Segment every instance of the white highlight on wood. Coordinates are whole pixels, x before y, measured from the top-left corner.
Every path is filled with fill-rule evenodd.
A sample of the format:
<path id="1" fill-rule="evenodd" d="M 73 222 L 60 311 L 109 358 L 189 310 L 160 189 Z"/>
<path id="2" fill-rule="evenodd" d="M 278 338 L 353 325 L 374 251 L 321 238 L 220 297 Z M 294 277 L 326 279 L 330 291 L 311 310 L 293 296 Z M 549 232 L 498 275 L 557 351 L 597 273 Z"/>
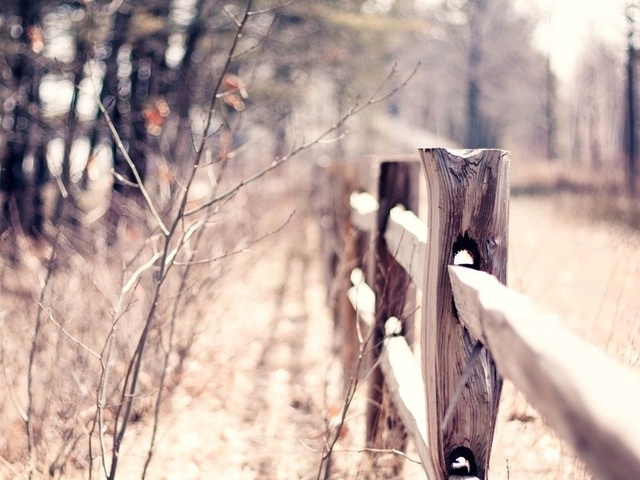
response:
<path id="1" fill-rule="evenodd" d="M 402 333 L 402 323 L 398 318 L 394 317 L 390 317 L 385 324 L 385 336 L 390 337 L 390 336 L 399 335 Z"/>
<path id="2" fill-rule="evenodd" d="M 371 328 L 375 323 L 375 293 L 364 280 L 364 275 L 361 269 L 355 267 L 350 274 L 350 279 L 353 286 L 347 290 L 347 295 L 352 305 L 361 319 Z"/>
<path id="3" fill-rule="evenodd" d="M 350 195 L 350 205 L 352 208 L 351 222 L 357 227 L 362 230 L 371 232 L 375 229 L 377 218 L 377 213 L 379 208 L 379 204 L 373 195 L 366 192 L 356 193 L 355 192 Z"/>
<path id="4" fill-rule="evenodd" d="M 425 252 L 427 237 L 427 225 L 421 220 L 411 211 L 406 209 L 403 206 L 399 205 L 391 209 L 386 230 L 384 236 L 389 252 L 393 255 L 395 259 L 415 281 L 418 285 L 423 281 Z"/>
<path id="5" fill-rule="evenodd" d="M 411 349 L 403 336 L 386 336 L 380 361 L 380 366 L 383 372 L 385 380 L 403 424 L 415 444 L 419 456 L 429 479 L 435 479 L 435 473 L 431 465 L 431 459 L 427 442 L 427 429 L 426 406 L 424 394 L 425 390 L 420 366 Z M 385 330 L 395 330 L 400 322 L 396 317 L 390 317 L 385 324 Z"/>
<path id="6" fill-rule="evenodd" d="M 454 255 L 454 265 L 472 265 L 474 264 L 474 260 L 472 256 L 469 251 L 465 250 L 461 250 Z"/>
<path id="7" fill-rule="evenodd" d="M 427 244 L 427 224 L 418 218 L 413 211 L 405 209 L 402 205 L 399 205 L 390 210 L 390 219 L 407 230 L 407 232 L 414 236 L 419 243 Z"/>

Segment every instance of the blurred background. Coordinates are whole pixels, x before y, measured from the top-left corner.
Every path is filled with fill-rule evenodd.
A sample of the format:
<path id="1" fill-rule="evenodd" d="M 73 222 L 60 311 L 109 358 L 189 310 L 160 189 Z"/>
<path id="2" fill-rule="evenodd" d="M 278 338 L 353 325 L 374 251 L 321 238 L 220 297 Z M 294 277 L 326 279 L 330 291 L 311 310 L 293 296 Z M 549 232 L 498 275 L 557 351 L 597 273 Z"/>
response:
<path id="1" fill-rule="evenodd" d="M 341 374 L 335 375 L 336 338 L 329 308 L 333 286 L 327 279 L 326 235 L 337 244 L 350 241 L 340 225 L 349 189 L 368 177 L 362 160 L 374 155 L 416 155 L 419 147 L 500 148 L 511 151 L 512 166 L 509 283 L 544 308 L 559 313 L 570 328 L 630 368 L 640 369 L 637 286 L 640 282 L 637 61 L 640 44 L 640 0 L 254 0 L 4 0 L 0 2 L 0 369 L 0 432 L 0 478 L 115 478 L 117 460 L 126 478 L 320 478 L 323 449 L 344 402 Z M 506 384 L 492 467 L 495 478 L 591 478 L 520 395 Z M 354 401 L 330 478 L 362 478 L 362 413 L 366 400 Z M 129 390 L 129 373 L 138 361 L 137 389 Z M 421 478 L 408 467 L 403 478 Z M 335 249 L 331 267 L 340 267 Z"/>
<path id="2" fill-rule="evenodd" d="M 227 75 L 215 123 L 225 124 L 215 139 L 221 155 L 260 137 L 262 155 L 281 157 L 290 147 L 340 117 L 358 97 L 366 96 L 380 84 L 395 64 L 399 77 L 417 69 L 406 88 L 350 128 L 351 132 L 365 131 L 367 139 L 338 141 L 332 154 L 413 151 L 422 144 L 414 140 L 417 129 L 435 135 L 436 142 L 468 148 L 498 147 L 510 150 L 519 162 L 540 162 L 576 172 L 596 172 L 632 194 L 636 193 L 637 109 L 635 68 L 638 21 L 638 2 L 601 2 L 490 0 L 382 0 L 273 3 L 258 2 L 227 70 L 224 63 L 243 3 L 206 0 L 9 1 L 0 6 L 1 129 L 0 135 L 2 231 L 17 225 L 26 232 L 40 232 L 44 218 L 60 215 L 59 193 L 92 222 L 106 212 L 107 222 L 116 223 L 117 207 L 97 203 L 87 190 L 132 197 L 136 191 L 126 185 L 131 173 L 96 103 L 101 102 L 143 179 L 173 175 L 193 152 L 193 136 L 202 135 L 203 122 L 218 75 Z M 119 176 L 109 187 L 111 167 Z"/>

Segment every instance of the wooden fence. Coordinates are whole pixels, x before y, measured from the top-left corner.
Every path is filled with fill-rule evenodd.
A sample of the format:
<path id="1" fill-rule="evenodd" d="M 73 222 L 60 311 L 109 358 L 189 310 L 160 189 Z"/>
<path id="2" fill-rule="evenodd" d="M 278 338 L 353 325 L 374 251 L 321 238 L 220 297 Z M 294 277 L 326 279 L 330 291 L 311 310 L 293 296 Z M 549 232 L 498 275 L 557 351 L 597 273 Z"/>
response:
<path id="1" fill-rule="evenodd" d="M 487 477 L 503 377 L 511 381 L 563 439 L 569 443 L 597 479 L 640 479 L 640 378 L 571 334 L 552 317 L 540 314 L 526 297 L 505 287 L 508 239 L 509 153 L 499 150 L 452 151 L 444 149 L 424 149 L 415 157 L 368 161 L 348 173 L 334 168 L 332 182 L 351 194 L 335 196 L 334 218 L 329 220 L 336 237 L 334 268 L 336 326 L 343 343 L 344 365 L 351 366 L 357 356 L 356 350 L 368 341 L 372 355 L 367 420 L 367 442 L 374 452 L 384 448 L 404 449 L 406 436 L 413 440 L 428 480 Z M 385 474 L 388 478 L 399 475 L 400 465 Z M 410 347 L 418 337 L 419 355 Z M 423 294 L 417 302 L 416 289 Z"/>

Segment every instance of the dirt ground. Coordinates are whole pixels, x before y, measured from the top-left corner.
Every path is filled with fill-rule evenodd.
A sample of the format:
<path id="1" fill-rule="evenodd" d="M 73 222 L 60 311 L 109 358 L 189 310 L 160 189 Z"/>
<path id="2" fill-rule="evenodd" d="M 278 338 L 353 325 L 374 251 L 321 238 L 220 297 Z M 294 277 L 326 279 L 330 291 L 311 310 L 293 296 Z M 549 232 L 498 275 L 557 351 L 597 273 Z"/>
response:
<path id="1" fill-rule="evenodd" d="M 212 306 L 212 312 L 224 311 L 222 317 L 207 321 L 193 348 L 194 353 L 184 369 L 180 383 L 172 396 L 161 421 L 158 447 L 147 478 L 156 479 L 272 479 L 316 478 L 320 462 L 326 415 L 333 407 L 330 398 L 337 399 L 340 382 L 337 363 L 332 354 L 332 322 L 326 304 L 326 292 L 319 260 L 315 254 L 318 236 L 315 224 L 303 214 L 295 214 L 289 223 L 278 233 L 253 246 L 251 251 L 233 259 L 219 288 L 224 290 L 224 306 Z M 144 458 L 139 442 L 148 442 L 148 427 L 137 428 L 137 438 L 130 440 L 121 457 L 120 478 L 138 478 Z M 281 206 L 283 220 L 296 206 Z"/>

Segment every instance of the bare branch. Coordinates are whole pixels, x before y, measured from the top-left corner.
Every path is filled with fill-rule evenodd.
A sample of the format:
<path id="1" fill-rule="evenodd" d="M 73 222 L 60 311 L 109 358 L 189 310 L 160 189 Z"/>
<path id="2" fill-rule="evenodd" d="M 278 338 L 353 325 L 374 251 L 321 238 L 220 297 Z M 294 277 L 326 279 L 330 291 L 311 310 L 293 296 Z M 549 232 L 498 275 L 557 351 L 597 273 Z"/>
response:
<path id="1" fill-rule="evenodd" d="M 283 8 L 290 6 L 297 3 L 300 3 L 300 0 L 290 0 L 274 7 L 260 10 L 255 10 L 249 13 L 250 16 L 255 16 L 263 14 L 270 13 L 280 10 Z"/>
<path id="2" fill-rule="evenodd" d="M 134 163 L 124 145 L 104 105 L 98 96 L 94 94 L 94 98 L 101 112 L 103 113 L 112 136 L 119 150 L 125 159 L 132 171 L 137 184 L 150 211 L 159 227 L 166 236 L 170 233 L 162 221 L 145 187 L 138 171 Z"/>
<path id="3" fill-rule="evenodd" d="M 204 259 L 194 260 L 183 262 L 174 261 L 174 265 L 179 265 L 183 266 L 192 265 L 197 265 L 216 262 L 232 256 L 250 251 L 250 247 L 240 249 L 231 251 L 218 256 Z M 250 242 L 250 245 L 254 245 L 271 236 L 278 233 L 288 225 L 296 212 L 294 210 L 283 224 L 273 230 Z"/>
<path id="4" fill-rule="evenodd" d="M 267 174 L 303 151 L 307 150 L 321 143 L 324 139 L 344 125 L 350 118 L 360 113 L 366 109 L 376 104 L 383 102 L 394 95 L 408 83 L 418 70 L 419 63 L 408 76 L 397 86 L 391 89 L 388 93 L 380 94 L 380 92 L 386 83 L 396 74 L 395 66 L 385 80 L 380 84 L 369 98 L 364 104 L 355 103 L 340 119 L 313 140 L 295 147 L 290 153 L 278 159 L 276 159 L 269 165 L 248 178 L 242 180 L 226 191 L 216 196 L 199 206 L 184 212 L 185 217 L 195 214 L 204 210 L 216 203 L 233 195 L 246 186 L 265 176 Z"/>
<path id="5" fill-rule="evenodd" d="M 33 410 L 35 397 L 34 385 L 34 381 L 36 366 L 36 356 L 40 343 L 42 320 L 41 310 L 38 310 L 36 314 L 35 323 L 29 355 L 27 375 L 27 394 L 26 419 L 25 423 L 27 438 L 27 447 L 29 458 L 29 471 L 32 472 L 35 467 L 35 460 L 36 451 L 35 447 L 34 426 Z M 60 230 L 58 229 L 48 258 L 46 275 L 41 288 L 38 303 L 42 303 L 49 288 L 53 274 L 54 264 L 61 234 Z"/>
<path id="6" fill-rule="evenodd" d="M 134 272 L 130 278 L 122 288 L 122 293 L 128 292 L 131 288 L 137 281 L 142 274 L 143 273 L 154 265 L 157 260 L 162 256 L 162 252 L 156 252 L 149 260 L 142 265 Z"/>
<path id="7" fill-rule="evenodd" d="M 161 290 L 168 271 L 172 266 L 177 250 L 170 250 L 170 243 L 180 223 L 184 221 L 184 214 L 186 206 L 188 193 L 203 155 L 208 132 L 212 123 L 213 113 L 224 75 L 228 70 L 231 60 L 242 34 L 243 29 L 248 20 L 253 1 L 249 0 L 243 17 L 237 25 L 237 30 L 221 74 L 212 93 L 210 106 L 204 128 L 204 134 L 194 160 L 193 167 L 174 218 L 169 228 L 164 227 L 165 237 L 164 245 L 159 258 L 159 270 L 151 304 L 148 312 L 134 352 L 125 375 L 121 392 L 121 399 L 115 417 L 115 421 L 111 465 L 108 476 L 109 480 L 115 479 L 122 440 L 128 427 L 142 365 L 142 360 L 148 337 L 156 312 Z M 157 422 L 153 428 L 152 438 L 142 476 L 144 478 L 154 450 L 157 427 Z M 189 229 L 180 241 L 181 246 L 196 229 Z"/>
<path id="8" fill-rule="evenodd" d="M 26 412 L 19 403 L 13 388 L 12 389 L 7 374 L 7 369 L 3 367 L 3 372 L 8 391 L 11 401 L 23 422 L 27 422 L 28 417 Z"/>
<path id="9" fill-rule="evenodd" d="M 83 343 L 69 332 L 57 321 L 55 319 L 50 311 L 45 308 L 41 302 L 37 301 L 36 303 L 41 310 L 45 312 L 51 322 L 68 338 L 74 343 L 79 346 L 88 353 L 98 359 L 101 359 L 101 356 Z"/>
<path id="10" fill-rule="evenodd" d="M 322 456 L 318 471 L 317 480 L 322 477 L 323 467 L 325 470 L 325 478 L 328 473 L 328 467 L 330 460 L 345 424 L 347 415 L 356 393 L 362 383 L 359 379 L 360 372 L 364 365 L 364 361 L 367 356 L 369 345 L 373 337 L 374 329 L 371 329 L 367 337 L 359 342 L 359 351 L 354 373 L 346 392 L 342 407 L 341 414 L 336 423 L 333 434 L 329 428 L 325 437 L 325 443 L 322 452 Z M 366 374 L 364 380 L 365 382 L 369 375 L 377 366 L 377 361 Z M 359 322 L 360 321 L 356 321 L 356 326 Z"/>

